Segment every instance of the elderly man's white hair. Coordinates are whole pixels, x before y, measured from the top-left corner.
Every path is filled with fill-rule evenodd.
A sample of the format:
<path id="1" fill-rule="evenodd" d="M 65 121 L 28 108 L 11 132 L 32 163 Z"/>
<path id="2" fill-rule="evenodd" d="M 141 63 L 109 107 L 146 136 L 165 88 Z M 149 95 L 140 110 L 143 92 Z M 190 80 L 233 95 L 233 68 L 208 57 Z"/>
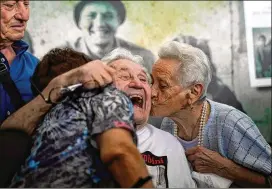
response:
<path id="1" fill-rule="evenodd" d="M 207 89 L 212 77 L 211 69 L 209 61 L 207 57 L 203 51 L 190 45 L 183 43 L 174 41 L 170 41 L 161 46 L 158 53 L 159 58 L 163 59 L 164 58 L 168 58 L 175 59 L 181 62 L 180 71 L 180 79 L 181 84 L 183 87 L 187 87 L 193 84 L 200 83 L 204 86 L 204 90 L 200 98 L 201 99 L 205 96 L 206 96 Z"/>
<path id="2" fill-rule="evenodd" d="M 140 64 L 142 66 L 145 73 L 147 77 L 149 85 L 150 83 L 151 85 L 151 77 L 144 65 L 144 61 L 142 57 L 138 55 L 134 55 L 129 51 L 123 48 L 117 48 L 115 49 L 106 55 L 102 58 L 102 62 L 106 63 L 104 64 L 109 64 L 113 62 L 114 61 L 118 60 L 123 59 L 129 60 L 137 64 Z"/>

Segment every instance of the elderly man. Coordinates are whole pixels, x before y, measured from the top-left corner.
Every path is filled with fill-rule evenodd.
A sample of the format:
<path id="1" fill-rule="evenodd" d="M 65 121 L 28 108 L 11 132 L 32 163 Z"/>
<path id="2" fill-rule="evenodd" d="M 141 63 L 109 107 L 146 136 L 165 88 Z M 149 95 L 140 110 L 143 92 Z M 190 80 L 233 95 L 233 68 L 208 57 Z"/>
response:
<path id="1" fill-rule="evenodd" d="M 25 42 L 21 41 L 24 36 L 25 29 L 29 18 L 29 0 L 25 0 L 23 1 L 1 1 L 1 25 L 0 32 L 1 30 L 0 45 L 0 97 L 1 103 L 0 120 L 0 124 L 8 116 L 23 105 L 25 101 L 26 102 L 32 99 L 33 97 L 31 90 L 29 81 L 29 77 L 33 74 L 35 68 L 39 60 L 31 54 L 27 52 L 28 46 Z"/>
<path id="2" fill-rule="evenodd" d="M 137 128 L 138 144 L 138 148 L 142 154 L 150 173 L 153 177 L 153 183 L 156 188 L 168 188 L 183 187 L 190 188 L 195 187 L 195 184 L 191 177 L 189 166 L 185 156 L 184 150 L 175 137 L 166 132 L 162 131 L 147 123 L 151 106 L 151 90 L 150 85 L 151 79 L 145 68 L 143 66 L 143 61 L 141 57 L 132 55 L 129 51 L 122 49 L 116 49 L 103 58 L 102 61 L 117 71 L 113 78 L 116 87 L 125 92 L 130 98 L 133 104 L 134 110 L 134 119 Z"/>
<path id="3" fill-rule="evenodd" d="M 74 10 L 74 19 L 77 26 L 82 32 L 82 37 L 78 38 L 75 44 L 69 44 L 75 49 L 88 55 L 93 59 L 101 59 L 105 55 L 117 47 L 121 47 L 130 50 L 132 53 L 141 55 L 145 62 L 144 66 L 151 72 L 152 65 L 154 61 L 154 56 L 151 51 L 138 46 L 115 36 L 118 28 L 125 21 L 126 15 L 126 11 L 125 7 L 121 1 L 96 1 L 88 0 L 86 1 L 82 1 L 77 4 Z"/>

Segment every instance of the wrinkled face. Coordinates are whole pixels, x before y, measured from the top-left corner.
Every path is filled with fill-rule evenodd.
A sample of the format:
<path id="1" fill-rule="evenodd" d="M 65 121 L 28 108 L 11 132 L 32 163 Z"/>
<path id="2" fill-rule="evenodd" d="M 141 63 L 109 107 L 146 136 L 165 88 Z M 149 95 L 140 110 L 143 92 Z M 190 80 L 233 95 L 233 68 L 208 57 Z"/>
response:
<path id="1" fill-rule="evenodd" d="M 187 89 L 182 88 L 180 81 L 180 74 L 179 69 L 181 63 L 176 60 L 172 59 L 160 59 L 153 65 L 152 72 L 153 81 L 152 90 L 152 101 L 151 116 L 170 116 L 175 113 L 179 111 L 179 110 L 187 105 L 187 99 L 186 97 Z"/>
<path id="2" fill-rule="evenodd" d="M 81 13 L 79 24 L 79 26 L 81 29 L 83 33 L 85 40 L 90 41 L 94 44 L 99 45 L 105 45 L 107 44 L 114 39 L 116 31 L 120 24 L 120 23 L 117 10 L 108 2 L 96 1 L 98 2 L 93 2 L 85 6 Z"/>
<path id="3" fill-rule="evenodd" d="M 136 124 L 138 125 L 142 125 L 146 123 L 148 119 L 151 107 L 151 89 L 145 72 L 144 71 L 142 66 L 133 62 L 129 60 L 124 59 L 120 59 L 111 63 L 110 66 L 116 69 L 116 74 L 114 78 L 114 83 L 117 88 L 125 92 L 130 98 L 134 106 L 134 119 Z"/>
<path id="4" fill-rule="evenodd" d="M 29 20 L 29 0 L 20 0 L 14 1 L 12 0 L 8 1 L 4 1 L 0 0 L 1 16 L 1 25 L 0 23 L 1 29 L 1 41 L 3 40 L 14 41 L 22 39 L 24 37 L 24 33 L 27 25 L 27 21 Z"/>

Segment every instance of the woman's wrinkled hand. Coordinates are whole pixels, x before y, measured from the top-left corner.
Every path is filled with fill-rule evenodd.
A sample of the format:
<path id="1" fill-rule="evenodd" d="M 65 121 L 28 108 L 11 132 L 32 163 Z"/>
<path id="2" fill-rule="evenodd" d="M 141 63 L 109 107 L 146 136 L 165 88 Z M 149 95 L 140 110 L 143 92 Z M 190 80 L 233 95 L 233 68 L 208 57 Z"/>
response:
<path id="1" fill-rule="evenodd" d="M 204 147 L 200 147 L 198 146 L 188 149 L 186 152 L 186 154 L 188 161 L 192 164 L 193 168 L 196 172 L 205 173 L 213 173 L 218 175 L 223 176 L 226 174 L 228 165 L 230 160 L 227 159 L 223 157 L 218 153 L 214 151 L 208 149 Z"/>
<path id="2" fill-rule="evenodd" d="M 69 71 L 63 74 L 58 76 L 52 80 L 50 82 L 47 86 L 42 92 L 44 96 L 49 98 L 49 94 L 50 96 L 50 100 L 53 102 L 57 102 L 61 97 L 60 89 L 67 86 L 82 83 L 84 87 L 89 89 L 101 87 L 105 86 L 113 82 L 113 78 L 115 74 L 115 69 L 103 63 L 103 62 L 99 60 L 96 60 L 89 62 L 79 67 Z M 54 91 L 52 92 L 50 94 L 50 91 Z"/>
<path id="3" fill-rule="evenodd" d="M 85 88 L 91 88 L 102 87 L 113 82 L 113 78 L 115 73 L 115 69 L 103 63 L 102 61 L 98 60 L 94 60 L 78 68 L 79 73 L 77 77 L 79 77 L 79 81 L 83 84 Z"/>

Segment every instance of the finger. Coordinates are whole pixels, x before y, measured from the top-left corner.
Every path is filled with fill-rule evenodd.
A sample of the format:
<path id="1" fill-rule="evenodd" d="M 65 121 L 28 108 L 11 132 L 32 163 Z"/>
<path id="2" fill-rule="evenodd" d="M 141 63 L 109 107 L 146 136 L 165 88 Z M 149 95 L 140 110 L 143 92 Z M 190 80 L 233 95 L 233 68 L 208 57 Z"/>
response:
<path id="1" fill-rule="evenodd" d="M 206 164 L 206 162 L 202 159 L 197 159 L 194 161 L 194 165 L 197 166 L 205 166 Z"/>
<path id="2" fill-rule="evenodd" d="M 104 85 L 106 85 L 110 83 L 112 83 L 113 79 L 113 78 L 109 73 L 105 71 L 105 73 L 104 71 L 101 75 L 104 81 Z"/>
<path id="3" fill-rule="evenodd" d="M 109 66 L 105 65 L 105 67 L 104 67 L 107 72 L 109 72 L 109 74 L 113 77 L 115 75 L 116 71 L 115 69 Z"/>
<path id="4" fill-rule="evenodd" d="M 195 168 L 194 169 L 196 172 L 203 173 L 203 172 L 205 169 L 205 167 L 201 165 L 197 165 L 193 167 Z"/>
<path id="5" fill-rule="evenodd" d="M 187 149 L 185 153 L 186 155 L 187 156 L 195 154 L 197 151 L 198 147 L 191 147 L 193 148 L 189 148 L 188 151 Z"/>
<path id="6" fill-rule="evenodd" d="M 98 60 L 93 60 L 85 64 L 85 65 L 89 64 L 87 65 L 92 64 L 104 64 L 102 61 L 97 59 Z"/>
<path id="7" fill-rule="evenodd" d="M 93 77 L 94 81 L 97 82 L 100 87 L 104 86 L 105 84 L 103 79 L 101 75 L 99 74 L 95 74 Z"/>
<path id="8" fill-rule="evenodd" d="M 193 162 L 197 159 L 197 156 L 195 155 L 190 155 L 188 156 L 187 157 L 188 161 Z"/>
<path id="9" fill-rule="evenodd" d="M 203 173 L 213 173 L 213 171 L 210 167 L 203 165 L 205 166 L 201 165 L 198 165 L 194 167 L 194 169 L 196 172 Z"/>
<path id="10" fill-rule="evenodd" d="M 84 88 L 91 89 L 100 87 L 98 83 L 94 80 L 93 79 L 88 81 L 84 83 L 83 84 Z"/>

